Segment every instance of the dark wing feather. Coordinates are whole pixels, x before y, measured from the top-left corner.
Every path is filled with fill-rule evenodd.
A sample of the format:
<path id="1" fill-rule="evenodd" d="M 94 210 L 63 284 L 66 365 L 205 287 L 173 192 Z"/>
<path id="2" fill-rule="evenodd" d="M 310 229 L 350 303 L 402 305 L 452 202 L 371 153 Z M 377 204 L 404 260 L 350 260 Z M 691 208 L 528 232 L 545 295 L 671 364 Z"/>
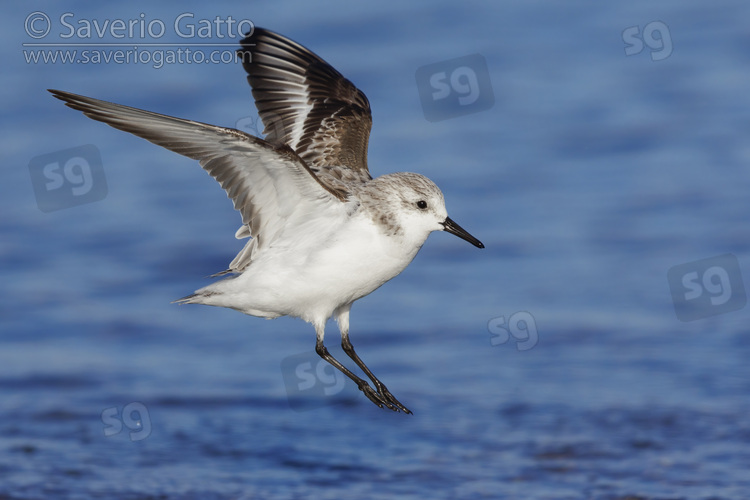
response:
<path id="1" fill-rule="evenodd" d="M 296 42 L 273 32 L 256 27 L 251 34 L 242 40 L 240 52 L 260 117 L 265 125 L 266 141 L 289 145 L 310 167 L 347 167 L 360 179 L 370 179 L 367 163 L 367 150 L 372 121 L 369 103 L 365 95 L 324 60 Z"/>

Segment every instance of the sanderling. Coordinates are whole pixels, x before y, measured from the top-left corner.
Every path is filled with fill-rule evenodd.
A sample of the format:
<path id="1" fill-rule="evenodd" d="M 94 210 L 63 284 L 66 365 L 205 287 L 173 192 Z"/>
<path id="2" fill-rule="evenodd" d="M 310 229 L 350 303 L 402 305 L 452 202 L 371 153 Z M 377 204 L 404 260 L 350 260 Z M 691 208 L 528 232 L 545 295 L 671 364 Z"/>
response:
<path id="1" fill-rule="evenodd" d="M 316 352 L 357 384 L 360 390 L 377 406 L 410 413 L 373 374 L 356 353 L 349 339 L 349 313 L 352 304 L 399 274 L 411 262 L 432 230 L 448 231 L 482 249 L 484 245 L 448 217 L 440 188 L 419 173 L 392 173 L 373 179 L 367 168 L 367 145 L 372 122 L 369 102 L 364 94 L 321 58 L 299 44 L 268 30 L 256 28 L 242 40 L 239 51 L 266 134 L 263 140 L 237 130 L 173 117 L 52 89 L 53 95 L 87 116 L 196 160 L 221 185 L 242 217 L 242 225 L 235 235 L 237 239 L 252 237 L 223 273 L 231 275 L 175 302 L 228 307 L 260 318 L 298 317 L 312 324 L 317 333 Z M 371 380 L 375 389 L 331 356 L 324 344 L 324 326 L 334 316 L 341 332 L 343 350 Z"/>

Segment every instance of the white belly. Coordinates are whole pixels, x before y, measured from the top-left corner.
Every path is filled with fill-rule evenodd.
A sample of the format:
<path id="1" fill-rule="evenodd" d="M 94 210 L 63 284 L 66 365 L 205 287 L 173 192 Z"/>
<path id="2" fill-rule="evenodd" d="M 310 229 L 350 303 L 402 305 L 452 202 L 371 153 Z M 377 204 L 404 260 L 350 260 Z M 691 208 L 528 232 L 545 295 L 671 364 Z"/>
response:
<path id="1" fill-rule="evenodd" d="M 311 322 L 324 320 L 330 317 L 336 308 L 350 303 L 370 293 L 386 282 L 399 274 L 412 260 L 421 246 L 405 247 L 399 238 L 387 237 L 369 220 L 354 218 L 334 232 L 320 233 L 318 240 L 312 244 L 269 249 L 249 266 L 246 272 L 234 279 L 218 283 L 231 298 L 232 304 L 214 304 L 234 308 L 251 315 L 270 317 L 289 315 Z"/>

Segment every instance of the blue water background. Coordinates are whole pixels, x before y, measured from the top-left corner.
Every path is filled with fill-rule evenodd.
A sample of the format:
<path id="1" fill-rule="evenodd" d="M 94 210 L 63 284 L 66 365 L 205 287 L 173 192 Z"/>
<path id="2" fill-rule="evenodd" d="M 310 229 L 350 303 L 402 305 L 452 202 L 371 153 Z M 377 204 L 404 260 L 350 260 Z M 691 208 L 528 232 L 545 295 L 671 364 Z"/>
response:
<path id="1" fill-rule="evenodd" d="M 750 4 L 742 1 L 545 2 L 494 2 L 130 2 L 126 5 L 45 2 L 5 5 L 2 19 L 0 241 L 0 498 L 251 499 L 275 498 L 738 499 L 750 498 L 750 337 L 748 308 L 689 322 L 677 320 L 666 274 L 672 266 L 729 253 L 736 255 L 746 284 L 750 275 Z M 432 178 L 444 191 L 450 216 L 487 245 L 481 251 L 447 234 L 433 234 L 407 271 L 352 307 L 351 334 L 359 353 L 414 416 L 378 409 L 353 389 L 353 398 L 300 411 L 291 409 L 281 367 L 284 358 L 313 350 L 313 329 L 297 319 L 266 321 L 223 309 L 169 304 L 209 282 L 203 277 L 224 269 L 243 244 L 232 237 L 240 221 L 221 189 L 195 162 L 81 116 L 50 96 L 44 89 L 57 88 L 226 127 L 256 116 L 242 69 L 235 65 L 27 64 L 23 58 L 24 18 L 37 9 L 56 19 L 66 10 L 79 19 L 173 19 L 192 11 L 196 19 L 232 16 L 284 33 L 322 55 L 369 96 L 374 120 L 369 156 L 372 174 L 414 170 Z M 44 214 L 37 206 L 28 167 L 33 157 L 90 143 L 100 150 L 109 190 L 104 200 Z M 414 74 L 419 67 L 478 52 L 486 59 L 496 103 L 489 110 L 437 122 L 425 120 Z M 650 48 L 626 57 L 622 31 L 657 21 L 667 25 L 674 50 L 667 59 L 653 61 Z M 521 352 L 513 341 L 492 346 L 488 322 L 522 312 L 532 314 L 539 343 Z M 133 440 L 128 428 L 108 437 L 101 413 L 137 402 L 147 409 L 148 437 Z M 326 341 L 334 355 L 344 360 L 333 322 Z"/>

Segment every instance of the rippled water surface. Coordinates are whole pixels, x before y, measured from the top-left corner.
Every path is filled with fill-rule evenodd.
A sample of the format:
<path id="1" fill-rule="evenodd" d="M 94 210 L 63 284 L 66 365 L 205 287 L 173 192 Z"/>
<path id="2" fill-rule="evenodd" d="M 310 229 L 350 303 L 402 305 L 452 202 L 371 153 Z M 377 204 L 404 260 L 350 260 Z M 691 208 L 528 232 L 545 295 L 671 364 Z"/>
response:
<path id="1" fill-rule="evenodd" d="M 625 499 L 746 499 L 750 490 L 750 349 L 744 293 L 750 250 L 746 221 L 750 206 L 750 69 L 749 6 L 741 1 L 673 2 L 504 2 L 436 2 L 358 5 L 342 2 L 312 7 L 307 3 L 131 3 L 124 6 L 44 2 L 7 7 L 3 24 L 3 176 L 0 185 L 0 409 L 0 499 L 91 498 L 156 499 L 382 498 Z M 442 187 L 451 217 L 486 244 L 481 251 L 447 234 L 433 234 L 407 271 L 352 307 L 351 335 L 358 352 L 414 416 L 398 414 L 373 406 L 353 385 L 317 362 L 312 327 L 296 319 L 265 321 L 228 310 L 169 304 L 211 281 L 203 277 L 224 269 L 243 244 L 232 237 L 240 221 L 221 189 L 194 162 L 83 117 L 50 96 L 44 89 L 57 88 L 222 126 L 254 127 L 256 116 L 242 69 L 234 64 L 26 64 L 23 43 L 64 40 L 60 15 L 78 27 L 83 20 L 163 20 L 168 32 L 159 42 L 182 43 L 172 30 L 176 18 L 187 11 L 191 19 L 242 18 L 286 34 L 318 52 L 368 94 L 374 114 L 369 163 L 371 172 L 418 171 Z M 106 186 L 98 200 L 44 213 L 37 202 L 31 165 L 37 157 L 89 144 L 99 152 Z M 425 119 L 417 69 L 431 65 L 453 72 L 450 60 L 477 53 L 487 65 L 469 68 L 492 85 L 476 112 L 432 121 Z M 24 31 L 24 21 L 37 10 L 54 24 L 46 38 L 34 39 Z M 700 292 L 688 322 L 678 318 L 674 305 L 675 297 Z M 328 325 L 327 345 L 343 361 L 335 323 Z M 234 49 L 235 40 L 215 35 L 207 41 Z M 126 38 L 123 49 L 144 50 L 143 40 Z M 454 93 L 472 84 L 458 77 Z"/>

